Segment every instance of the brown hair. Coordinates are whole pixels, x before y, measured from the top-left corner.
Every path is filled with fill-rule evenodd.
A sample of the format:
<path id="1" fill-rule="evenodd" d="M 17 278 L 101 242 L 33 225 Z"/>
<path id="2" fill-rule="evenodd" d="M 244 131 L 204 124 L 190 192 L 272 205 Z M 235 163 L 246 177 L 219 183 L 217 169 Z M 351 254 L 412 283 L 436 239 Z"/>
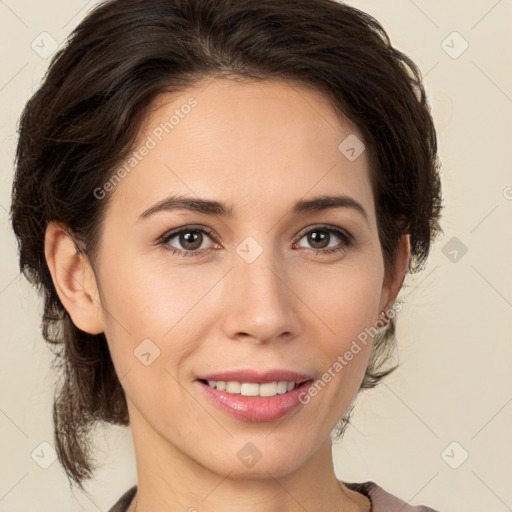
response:
<path id="1" fill-rule="evenodd" d="M 96 421 L 127 425 L 129 421 L 124 392 L 114 369 L 104 334 L 93 335 L 76 328 L 59 299 L 44 257 L 45 231 L 49 220 L 65 224 L 76 241 L 77 249 L 94 262 L 104 212 L 110 196 L 98 201 L 93 193 L 129 154 L 150 103 L 162 92 L 178 92 L 208 77 L 240 77 L 255 80 L 282 79 L 321 91 L 338 111 L 359 128 L 369 155 L 378 226 L 386 272 L 392 268 L 400 235 L 410 233 L 411 253 L 407 272 L 415 272 L 423 267 L 433 242 L 441 229 L 438 222 L 442 208 L 436 135 L 418 68 L 408 57 L 394 48 L 382 26 L 369 15 L 334 0 L 113 0 L 104 2 L 87 15 L 53 59 L 42 84 L 27 103 L 20 119 L 11 211 L 12 223 L 19 245 L 20 270 L 44 294 L 43 335 L 52 348 L 63 377 L 54 401 L 55 442 L 58 456 L 69 477 L 82 488 L 82 481 L 93 476 L 89 436 Z M 372 388 L 397 367 L 381 370 L 395 347 L 395 322 L 394 318 L 375 335 L 370 360 L 360 389 Z M 338 438 L 349 423 L 351 407 L 338 425 Z"/>

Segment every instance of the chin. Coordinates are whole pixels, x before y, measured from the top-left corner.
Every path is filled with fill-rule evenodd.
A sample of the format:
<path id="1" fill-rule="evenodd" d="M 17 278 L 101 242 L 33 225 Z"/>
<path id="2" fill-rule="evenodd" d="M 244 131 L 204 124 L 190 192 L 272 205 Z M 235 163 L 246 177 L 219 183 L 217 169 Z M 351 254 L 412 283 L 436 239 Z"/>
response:
<path id="1" fill-rule="evenodd" d="M 307 459 L 309 451 L 305 449 L 304 444 L 292 446 L 287 446 L 278 440 L 273 440 L 269 437 L 263 437 L 259 440 L 250 441 L 245 435 L 243 441 L 233 441 L 234 447 L 230 446 L 220 450 L 220 454 L 213 456 L 216 463 L 214 467 L 211 466 L 211 457 L 207 462 L 207 467 L 214 472 L 225 475 L 229 474 L 230 478 L 251 479 L 267 479 L 271 476 L 277 478 L 284 477 L 298 469 Z"/>

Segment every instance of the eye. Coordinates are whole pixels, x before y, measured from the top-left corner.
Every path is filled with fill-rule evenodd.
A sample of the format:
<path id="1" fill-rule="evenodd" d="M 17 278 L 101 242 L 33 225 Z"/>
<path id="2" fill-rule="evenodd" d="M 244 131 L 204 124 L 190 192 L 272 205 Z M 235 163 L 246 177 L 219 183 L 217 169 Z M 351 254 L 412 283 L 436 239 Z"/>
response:
<path id="1" fill-rule="evenodd" d="M 164 248 L 174 254 L 181 256 L 201 256 L 210 249 L 205 244 L 207 245 L 207 238 L 211 238 L 213 231 L 209 229 L 202 227 L 187 226 L 187 227 L 174 231 L 163 236 L 159 242 Z M 179 245 L 177 248 L 175 244 Z"/>
<path id="2" fill-rule="evenodd" d="M 324 225 L 311 228 L 303 234 L 300 240 L 306 238 L 306 241 L 312 246 L 311 250 L 318 254 L 326 254 L 338 252 L 346 250 L 353 243 L 353 237 L 347 232 L 339 228 Z M 330 244 L 333 240 L 334 235 L 334 244 Z M 338 243 L 336 243 L 336 239 L 338 239 Z"/>
<path id="3" fill-rule="evenodd" d="M 208 239 L 212 240 L 213 230 L 202 226 L 186 226 L 166 234 L 162 236 L 158 243 L 166 250 L 181 257 L 187 257 L 191 256 L 198 257 L 207 253 L 213 248 L 208 246 Z M 347 250 L 353 242 L 353 236 L 344 230 L 331 226 L 322 225 L 311 228 L 301 236 L 299 241 L 305 238 L 312 247 L 310 249 L 304 248 L 308 251 L 313 251 L 318 255 L 322 255 L 339 252 Z M 294 247 L 302 247 L 304 246 L 294 244 Z M 331 243 L 334 237 L 334 244 Z"/>

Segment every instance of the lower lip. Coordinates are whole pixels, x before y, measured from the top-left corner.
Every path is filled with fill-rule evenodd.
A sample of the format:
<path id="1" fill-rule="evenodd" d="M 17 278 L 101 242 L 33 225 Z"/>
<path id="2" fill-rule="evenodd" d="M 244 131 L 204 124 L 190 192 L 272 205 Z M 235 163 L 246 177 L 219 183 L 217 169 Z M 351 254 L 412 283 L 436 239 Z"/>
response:
<path id="1" fill-rule="evenodd" d="M 303 383 L 291 391 L 270 397 L 264 397 L 258 396 L 254 397 L 237 394 L 233 394 L 215 389 L 200 381 L 195 381 L 200 385 L 203 392 L 216 405 L 222 410 L 235 417 L 243 420 L 257 422 L 267 422 L 279 419 L 297 408 L 301 403 L 299 399 L 302 395 L 306 393 L 313 382 L 313 379 Z"/>

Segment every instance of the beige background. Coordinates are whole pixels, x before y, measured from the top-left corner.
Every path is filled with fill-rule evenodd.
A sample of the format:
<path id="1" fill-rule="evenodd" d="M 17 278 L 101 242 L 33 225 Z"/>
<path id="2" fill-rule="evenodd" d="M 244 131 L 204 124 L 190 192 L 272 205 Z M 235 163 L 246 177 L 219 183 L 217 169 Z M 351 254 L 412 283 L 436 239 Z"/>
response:
<path id="1" fill-rule="evenodd" d="M 446 207 L 443 223 L 445 234 L 435 245 L 427 269 L 408 283 L 401 295 L 406 304 L 398 323 L 400 369 L 379 388 L 359 397 L 352 427 L 334 450 L 337 475 L 347 481 L 373 481 L 412 504 L 427 504 L 444 512 L 505 511 L 512 508 L 510 427 L 512 423 L 512 342 L 509 325 L 512 317 L 512 177 L 509 148 L 512 137 L 512 102 L 511 43 L 512 1 L 506 0 L 445 1 L 441 0 L 352 0 L 352 4 L 375 16 L 385 26 L 395 46 L 412 56 L 423 72 L 438 131 Z M 2 246 L 0 272 L 1 357 L 0 362 L 0 512 L 37 512 L 105 511 L 136 479 L 129 429 L 108 428 L 99 435 L 98 460 L 103 466 L 88 486 L 88 495 L 70 487 L 57 461 L 44 470 L 31 457 L 31 453 L 52 453 L 41 442 L 53 444 L 51 414 L 53 374 L 50 369 L 50 354 L 39 331 L 41 304 L 34 291 L 18 273 L 16 247 L 8 219 L 17 119 L 26 100 L 37 87 L 48 62 L 31 48 L 31 42 L 46 30 L 59 44 L 95 3 L 78 0 L 5 0 L 0 2 L 1 73 L 0 78 L 0 242 Z M 467 247 L 467 253 L 452 262 L 452 236 Z M 470 46 L 459 58 L 452 58 L 465 44 L 460 35 Z M 463 459 L 467 451 L 469 458 L 456 469 Z"/>

